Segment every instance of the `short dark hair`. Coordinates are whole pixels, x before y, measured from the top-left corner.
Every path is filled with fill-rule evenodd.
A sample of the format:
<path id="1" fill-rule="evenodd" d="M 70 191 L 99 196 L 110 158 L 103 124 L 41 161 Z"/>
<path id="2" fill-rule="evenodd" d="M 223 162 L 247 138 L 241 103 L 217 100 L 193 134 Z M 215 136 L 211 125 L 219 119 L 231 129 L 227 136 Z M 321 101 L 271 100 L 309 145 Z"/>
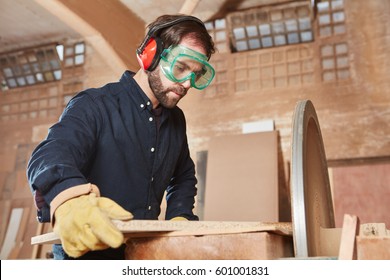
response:
<path id="1" fill-rule="evenodd" d="M 169 48 L 167 47 L 172 46 L 178 45 L 183 38 L 187 37 L 191 39 L 195 42 L 200 44 L 204 49 L 208 58 L 210 58 L 213 53 L 215 53 L 215 48 L 213 40 L 204 25 L 197 21 L 189 19 L 176 24 L 156 31 L 156 34 L 152 35 L 159 37 L 162 41 L 164 45 L 164 48 Z M 183 17 L 188 17 L 185 15 L 178 14 L 174 15 L 163 15 L 159 17 L 154 21 L 148 25 L 149 30 L 154 27 L 163 24 L 176 20 Z"/>

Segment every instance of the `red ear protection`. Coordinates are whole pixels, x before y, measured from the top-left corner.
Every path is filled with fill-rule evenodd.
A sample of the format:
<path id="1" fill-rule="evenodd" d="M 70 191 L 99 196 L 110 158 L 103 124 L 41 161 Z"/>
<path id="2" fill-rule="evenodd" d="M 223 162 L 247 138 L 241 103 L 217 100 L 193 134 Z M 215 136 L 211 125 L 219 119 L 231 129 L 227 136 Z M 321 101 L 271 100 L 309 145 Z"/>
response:
<path id="1" fill-rule="evenodd" d="M 137 51 L 137 59 L 142 69 L 146 70 L 151 71 L 158 65 L 160 58 L 160 54 L 162 53 L 163 49 L 163 44 L 159 38 L 155 37 L 157 38 L 151 37 L 144 47 L 143 51 L 139 53 Z"/>
<path id="2" fill-rule="evenodd" d="M 195 21 L 204 26 L 204 23 L 199 19 L 195 17 L 191 16 L 183 16 L 172 21 L 164 23 L 160 25 L 157 25 L 151 28 L 136 52 L 138 61 L 142 69 L 149 71 L 154 70 L 157 66 L 160 60 L 160 56 L 164 48 L 164 44 L 159 37 L 155 36 L 155 33 L 160 30 L 174 25 L 179 23 L 183 21 Z"/>

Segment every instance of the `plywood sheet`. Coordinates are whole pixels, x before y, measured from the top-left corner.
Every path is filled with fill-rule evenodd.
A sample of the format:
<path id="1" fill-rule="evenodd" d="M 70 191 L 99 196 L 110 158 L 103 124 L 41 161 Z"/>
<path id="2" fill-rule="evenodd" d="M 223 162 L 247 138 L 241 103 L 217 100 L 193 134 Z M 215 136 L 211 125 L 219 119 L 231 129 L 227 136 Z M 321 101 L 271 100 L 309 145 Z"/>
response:
<path id="1" fill-rule="evenodd" d="M 278 201 L 278 170 L 277 147 L 277 131 L 225 136 L 212 138 L 209 145 L 206 180 L 204 216 L 204 220 L 225 221 L 231 220 L 238 221 L 257 221 L 276 222 L 279 220 Z"/>
<path id="2" fill-rule="evenodd" d="M 390 163 L 383 163 L 379 164 L 373 164 L 333 167 L 333 173 L 334 200 L 336 227 L 341 227 L 344 213 L 352 213 L 358 216 L 361 224 L 376 222 L 380 221 L 390 226 L 390 218 L 389 214 L 390 210 Z"/>

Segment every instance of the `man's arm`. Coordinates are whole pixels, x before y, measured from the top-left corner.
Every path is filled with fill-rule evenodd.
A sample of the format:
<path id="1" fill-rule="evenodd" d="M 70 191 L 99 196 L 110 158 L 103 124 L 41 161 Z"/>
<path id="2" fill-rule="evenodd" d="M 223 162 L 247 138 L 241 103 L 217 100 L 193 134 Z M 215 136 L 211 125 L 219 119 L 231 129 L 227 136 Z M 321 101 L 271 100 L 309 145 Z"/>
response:
<path id="1" fill-rule="evenodd" d="M 30 186 L 35 198 L 36 205 L 41 212 L 41 222 L 50 222 L 50 216 L 48 216 L 49 206 L 52 200 L 60 193 L 72 187 L 88 183 L 82 172 L 90 159 L 91 154 L 93 154 L 98 127 L 96 118 L 97 114 L 97 110 L 93 100 L 86 95 L 81 95 L 71 100 L 60 119 L 61 120 L 50 128 L 47 138 L 37 146 L 33 152 L 28 164 L 27 170 L 27 174 Z M 74 195 L 79 195 L 82 193 L 77 193 Z"/>
<path id="2" fill-rule="evenodd" d="M 198 220 L 199 218 L 193 214 L 193 210 L 195 201 L 195 197 L 197 193 L 196 184 L 197 184 L 197 180 L 195 176 L 195 166 L 190 156 L 187 140 L 187 138 L 185 138 L 180 156 L 176 166 L 175 172 L 167 191 L 167 202 L 166 219 L 169 220 L 176 217 L 183 217 L 189 220 Z"/>

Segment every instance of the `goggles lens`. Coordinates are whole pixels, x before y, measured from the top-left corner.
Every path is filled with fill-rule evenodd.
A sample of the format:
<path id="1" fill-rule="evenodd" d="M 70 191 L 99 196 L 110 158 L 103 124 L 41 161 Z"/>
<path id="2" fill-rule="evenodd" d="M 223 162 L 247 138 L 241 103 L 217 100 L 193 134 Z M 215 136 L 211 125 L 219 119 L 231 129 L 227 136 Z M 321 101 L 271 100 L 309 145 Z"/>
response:
<path id="1" fill-rule="evenodd" d="M 204 55 L 195 51 L 180 45 L 178 45 L 164 50 L 161 55 L 160 67 L 165 76 L 172 81 L 180 83 L 190 79 L 191 86 L 197 89 L 204 89 L 210 84 L 215 75 L 214 69 L 207 61 L 207 57 Z"/>

